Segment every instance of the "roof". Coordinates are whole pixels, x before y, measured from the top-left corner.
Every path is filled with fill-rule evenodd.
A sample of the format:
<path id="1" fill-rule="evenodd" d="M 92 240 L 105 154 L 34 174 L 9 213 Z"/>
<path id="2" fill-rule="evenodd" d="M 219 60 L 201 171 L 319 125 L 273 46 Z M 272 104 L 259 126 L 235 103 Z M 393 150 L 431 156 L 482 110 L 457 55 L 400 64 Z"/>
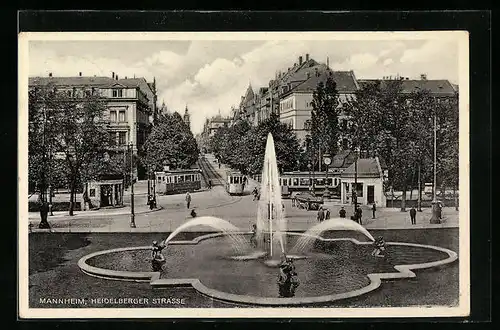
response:
<path id="1" fill-rule="evenodd" d="M 404 79 L 406 80 L 401 80 L 402 84 L 402 93 L 408 93 L 416 92 L 420 90 L 428 90 L 432 94 L 438 96 L 454 96 L 458 90 L 447 80 L 408 80 Z M 371 83 L 379 81 L 381 83 L 381 87 L 384 87 L 386 80 L 368 79 L 364 80 L 357 80 L 361 86 Z"/>
<path id="2" fill-rule="evenodd" d="M 110 77 L 105 77 L 101 76 L 97 77 L 82 77 L 79 76 L 75 77 L 29 77 L 29 86 L 45 86 L 51 84 L 58 86 L 88 86 L 103 87 L 118 82 Z"/>
<path id="3" fill-rule="evenodd" d="M 325 83 L 329 76 L 336 82 L 336 88 L 339 93 L 352 93 L 359 89 L 356 79 L 352 71 L 332 71 L 329 67 L 324 64 L 317 64 L 317 65 L 306 67 L 296 73 L 288 79 L 289 83 L 292 84 L 292 89 L 285 94 L 297 92 L 312 92 L 316 89 L 318 84 L 321 82 Z M 317 71 L 319 75 L 316 74 Z"/>
<path id="4" fill-rule="evenodd" d="M 343 150 L 338 153 L 334 156 L 332 158 L 332 162 L 330 166 L 328 167 L 333 168 L 346 168 L 353 164 L 356 158 L 356 153 L 351 151 L 352 150 Z"/>
<path id="5" fill-rule="evenodd" d="M 114 79 L 110 77 L 98 76 L 91 77 L 81 76 L 77 76 L 73 77 L 29 77 L 29 86 L 46 86 L 50 84 L 57 86 L 66 86 L 81 87 L 88 86 L 104 88 L 108 88 L 118 84 L 128 88 L 140 88 L 142 92 L 149 96 L 153 95 L 152 87 L 143 77 L 139 78 Z"/>
<path id="6" fill-rule="evenodd" d="M 374 178 L 381 177 L 382 174 L 378 158 L 360 158 L 357 162 L 357 177 L 366 177 L 364 178 L 372 177 Z M 346 169 L 341 173 L 341 177 L 354 177 L 356 171 L 355 166 L 356 168 L 356 163 L 354 162 Z"/>

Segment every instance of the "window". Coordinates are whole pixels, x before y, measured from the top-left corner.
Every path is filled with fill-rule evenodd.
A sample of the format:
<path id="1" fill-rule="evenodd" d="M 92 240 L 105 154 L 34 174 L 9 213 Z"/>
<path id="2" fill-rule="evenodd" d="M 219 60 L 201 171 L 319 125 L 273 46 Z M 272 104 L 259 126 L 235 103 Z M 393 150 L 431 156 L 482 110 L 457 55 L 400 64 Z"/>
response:
<path id="1" fill-rule="evenodd" d="M 121 89 L 113 89 L 112 94 L 113 97 L 122 97 L 123 95 L 123 90 Z"/>
<path id="2" fill-rule="evenodd" d="M 363 183 L 357 183 L 356 192 L 357 197 L 363 197 Z M 356 184 L 352 183 L 352 186 L 355 187 L 355 185 Z"/>
<path id="3" fill-rule="evenodd" d="M 116 122 L 117 120 L 117 112 L 115 111 L 110 111 L 110 121 L 112 122 Z"/>
<path id="4" fill-rule="evenodd" d="M 303 186 L 309 186 L 310 182 L 311 181 L 307 178 L 301 178 L 300 181 L 300 185 Z"/>
<path id="5" fill-rule="evenodd" d="M 91 93 L 89 90 L 85 90 L 85 95 L 88 97 L 90 97 Z"/>
<path id="6" fill-rule="evenodd" d="M 310 120 L 306 120 L 304 124 L 304 130 L 310 130 L 311 128 L 311 122 Z"/>
<path id="7" fill-rule="evenodd" d="M 95 95 L 96 93 L 95 94 L 96 91 L 94 87 L 92 87 L 91 94 L 91 95 Z"/>
<path id="8" fill-rule="evenodd" d="M 123 122 L 127 121 L 125 119 L 125 110 L 120 110 L 119 113 L 119 122 Z"/>
<path id="9" fill-rule="evenodd" d="M 298 186 L 299 184 L 299 179 L 297 178 L 293 178 L 293 186 Z"/>
<path id="10" fill-rule="evenodd" d="M 119 132 L 119 144 L 121 145 L 125 145 L 126 143 L 126 132 Z"/>
<path id="11" fill-rule="evenodd" d="M 90 189 L 90 197 L 95 197 L 95 191 L 96 193 L 95 189 Z"/>
<path id="12" fill-rule="evenodd" d="M 70 97 L 72 96 L 72 91 L 70 90 L 67 91 L 67 96 Z"/>

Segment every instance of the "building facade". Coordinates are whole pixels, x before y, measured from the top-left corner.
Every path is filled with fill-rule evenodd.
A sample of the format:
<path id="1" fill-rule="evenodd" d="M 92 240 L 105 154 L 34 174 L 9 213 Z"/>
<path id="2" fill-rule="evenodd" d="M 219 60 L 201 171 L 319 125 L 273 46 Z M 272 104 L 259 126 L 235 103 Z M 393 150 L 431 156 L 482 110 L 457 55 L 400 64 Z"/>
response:
<path id="1" fill-rule="evenodd" d="M 51 73 L 48 77 L 29 77 L 29 88 L 48 86 L 55 88 L 59 91 L 68 93 L 68 96 L 77 100 L 88 95 L 97 95 L 105 101 L 106 107 L 102 120 L 106 122 L 109 134 L 111 151 L 124 152 L 131 143 L 135 155 L 145 142 L 152 126 L 156 110 L 157 112 L 155 82 L 149 85 L 144 78 L 119 79 L 113 72 L 112 77 L 85 77 L 80 74 L 76 77 L 53 77 Z M 145 176 L 145 171 L 140 165 L 135 170 L 135 176 L 142 180 Z"/>

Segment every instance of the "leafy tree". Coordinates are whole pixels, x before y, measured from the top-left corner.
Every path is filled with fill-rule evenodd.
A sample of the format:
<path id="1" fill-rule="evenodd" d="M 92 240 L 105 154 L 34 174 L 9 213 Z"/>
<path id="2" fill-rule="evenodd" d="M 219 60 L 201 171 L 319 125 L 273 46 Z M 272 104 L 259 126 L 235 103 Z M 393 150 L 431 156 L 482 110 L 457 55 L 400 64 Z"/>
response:
<path id="1" fill-rule="evenodd" d="M 150 166 L 154 171 L 162 170 L 164 165 L 167 165 L 174 169 L 184 169 L 189 168 L 196 163 L 199 153 L 198 146 L 194 137 L 188 126 L 184 122 L 181 116 L 176 112 L 171 114 L 165 114 L 159 117 L 157 123 L 153 128 L 146 141 L 143 147 L 144 156 L 141 160 L 145 166 Z"/>
<path id="2" fill-rule="evenodd" d="M 300 159 L 300 153 L 301 149 L 299 143 L 295 134 L 288 125 L 280 122 L 277 114 L 271 114 L 270 118 L 261 122 L 259 125 L 251 129 L 244 139 L 246 157 L 242 158 L 246 161 L 246 172 L 253 174 L 261 172 L 264 158 L 267 139 L 268 134 L 271 133 L 274 140 L 278 169 L 282 172 L 295 170 Z"/>
<path id="3" fill-rule="evenodd" d="M 339 134 L 338 119 L 339 110 L 338 107 L 338 95 L 335 82 L 331 76 L 329 76 L 325 83 L 319 82 L 316 89 L 313 94 L 311 118 L 311 137 L 312 145 L 315 150 L 319 150 L 324 153 L 327 152 L 332 155 L 336 154 L 337 150 Z"/>
<path id="4" fill-rule="evenodd" d="M 30 130 L 30 166 L 33 180 L 39 182 L 41 192 L 45 191 L 47 182 L 46 175 L 49 166 L 47 159 L 52 159 L 49 154 L 62 162 L 55 162 L 65 167 L 64 173 L 70 190 L 70 198 L 69 215 L 73 215 L 74 207 L 73 203 L 78 185 L 81 181 L 81 172 L 83 167 L 98 159 L 106 149 L 108 144 L 108 134 L 106 130 L 106 122 L 102 120 L 105 108 L 104 102 L 98 96 L 86 95 L 81 98 L 72 98 L 66 93 L 57 90 L 54 86 L 49 86 L 33 88 L 30 92 L 29 104 Z M 42 133 L 42 143 L 36 141 L 40 136 Z"/>

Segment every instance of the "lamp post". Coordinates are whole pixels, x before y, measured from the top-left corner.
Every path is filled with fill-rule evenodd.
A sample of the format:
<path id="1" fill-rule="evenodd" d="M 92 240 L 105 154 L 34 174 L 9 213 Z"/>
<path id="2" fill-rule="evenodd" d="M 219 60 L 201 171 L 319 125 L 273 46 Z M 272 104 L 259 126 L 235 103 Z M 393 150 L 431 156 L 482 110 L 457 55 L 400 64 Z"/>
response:
<path id="1" fill-rule="evenodd" d="M 357 200 L 357 170 L 358 164 L 357 166 L 359 155 L 358 157 L 358 153 L 356 150 L 355 167 L 354 186 L 354 187 L 352 190 L 352 197 L 354 205 L 354 214 L 357 220 L 357 209 L 358 205 Z"/>
<path id="2" fill-rule="evenodd" d="M 325 189 L 323 195 L 324 198 L 329 199 L 331 197 L 328 185 L 329 185 L 328 176 L 329 166 L 331 163 L 331 159 L 329 154 L 328 153 L 324 153 L 326 154 L 323 154 L 323 161 L 326 166 L 326 170 Z"/>
<path id="3" fill-rule="evenodd" d="M 309 171 L 309 178 L 310 182 L 309 187 L 309 189 L 312 193 L 312 183 L 311 168 L 312 167 L 311 163 L 308 163 L 307 167 Z"/>
<path id="4" fill-rule="evenodd" d="M 130 223 L 130 227 L 132 228 L 136 228 L 135 220 L 134 205 L 134 188 L 133 169 L 133 145 L 134 144 L 130 143 L 130 170 L 130 174 L 131 194 L 131 206 Z"/>
<path id="5" fill-rule="evenodd" d="M 434 113 L 434 149 L 433 180 L 433 192 L 432 211 L 432 215 L 430 219 L 430 223 L 433 224 L 437 224 L 441 223 L 441 221 L 439 215 L 439 207 L 437 199 L 436 191 L 437 179 L 436 172 L 437 174 L 437 115 L 435 110 Z"/>

